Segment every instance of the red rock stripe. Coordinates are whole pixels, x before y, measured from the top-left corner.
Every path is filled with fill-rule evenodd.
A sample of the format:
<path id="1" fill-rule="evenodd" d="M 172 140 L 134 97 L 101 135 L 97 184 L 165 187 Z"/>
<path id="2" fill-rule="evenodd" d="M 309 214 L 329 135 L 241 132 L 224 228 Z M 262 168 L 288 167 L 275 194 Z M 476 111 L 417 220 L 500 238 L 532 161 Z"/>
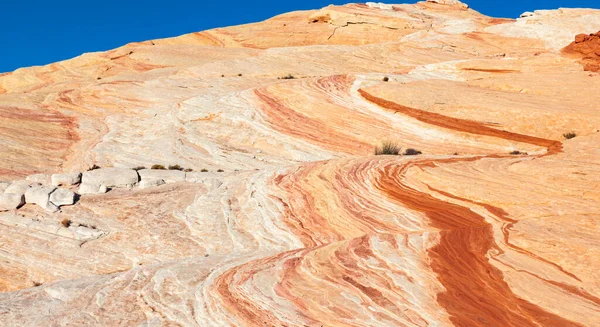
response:
<path id="1" fill-rule="evenodd" d="M 363 98 L 386 109 L 401 113 L 416 119 L 425 123 L 457 131 L 465 132 L 473 134 L 496 137 L 508 140 L 526 143 L 548 148 L 548 155 L 562 152 L 562 142 L 551 140 L 495 129 L 475 121 L 450 117 L 439 114 L 411 108 L 374 96 L 365 91 L 360 88 L 359 92 Z"/>
<path id="2" fill-rule="evenodd" d="M 396 166 L 387 166 L 382 169 L 384 177 L 380 181 L 381 190 L 387 193 L 389 197 L 412 209 L 424 212 L 430 220 L 432 226 L 441 229 L 439 244 L 428 251 L 432 267 L 446 291 L 437 295 L 438 303 L 447 310 L 453 323 L 457 326 L 539 326 L 581 326 L 576 323 L 546 311 L 539 307 L 516 296 L 503 279 L 503 273 L 491 265 L 487 258 L 488 251 L 496 246 L 493 241 L 492 226 L 486 223 L 484 218 L 468 208 L 442 201 L 426 193 L 417 191 L 400 182 L 397 176 L 403 176 L 410 167 L 420 167 L 421 161 L 400 167 Z M 460 226 L 466 224 L 471 226 L 466 228 Z M 425 160 L 424 164 L 431 164 Z"/>

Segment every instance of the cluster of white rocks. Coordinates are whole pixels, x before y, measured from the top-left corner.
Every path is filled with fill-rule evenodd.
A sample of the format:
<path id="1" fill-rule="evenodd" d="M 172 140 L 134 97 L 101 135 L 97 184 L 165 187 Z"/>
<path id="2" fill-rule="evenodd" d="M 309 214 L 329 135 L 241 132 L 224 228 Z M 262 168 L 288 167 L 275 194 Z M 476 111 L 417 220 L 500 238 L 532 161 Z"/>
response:
<path id="1" fill-rule="evenodd" d="M 87 194 L 102 194 L 113 188 L 131 188 L 135 187 L 146 188 L 174 182 L 205 183 L 210 190 L 220 187 L 221 183 L 217 178 L 211 178 L 211 174 L 202 172 L 187 172 L 176 170 L 163 170 L 143 169 L 138 171 L 124 168 L 102 168 L 84 172 L 64 173 L 50 175 L 38 174 L 29 176 L 24 180 L 19 180 L 8 183 L 0 183 L 0 211 L 6 211 L 16 209 L 25 204 L 35 204 L 51 212 L 56 212 L 62 206 L 75 204 L 77 194 L 69 188 L 75 189 L 78 184 L 77 193 L 82 195 Z"/>
<path id="2" fill-rule="evenodd" d="M 8 183 L 0 183 L 0 211 L 14 210 L 18 208 L 26 203 L 35 204 L 49 211 L 53 212 L 57 211 L 61 206 L 75 204 L 76 193 L 66 188 L 61 188 L 58 186 L 72 186 L 80 183 L 81 173 L 71 173 L 69 174 L 56 174 L 49 176 L 40 174 L 36 175 L 28 176 L 26 180 L 19 180 Z"/>

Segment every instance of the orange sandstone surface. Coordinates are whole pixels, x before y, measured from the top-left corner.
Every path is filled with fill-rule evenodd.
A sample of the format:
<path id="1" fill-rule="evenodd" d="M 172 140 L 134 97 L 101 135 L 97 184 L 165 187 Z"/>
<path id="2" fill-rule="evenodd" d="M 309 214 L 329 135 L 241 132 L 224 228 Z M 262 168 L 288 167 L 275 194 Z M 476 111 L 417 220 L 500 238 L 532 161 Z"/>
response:
<path id="1" fill-rule="evenodd" d="M 32 204 L 0 212 L 0 326 L 600 326 L 600 193 L 599 36 L 600 11 L 588 9 L 539 10 L 515 20 L 488 17 L 455 0 L 438 0 L 409 4 L 352 4 L 284 14 L 259 23 L 203 31 L 177 37 L 129 44 L 115 50 L 85 54 L 71 60 L 0 74 L 0 183 L 23 179 L 30 175 L 85 171 L 93 166 L 126 168 L 177 165 L 197 171 L 192 179 L 149 187 L 115 188 L 104 194 L 82 195 L 75 204 L 52 214 Z M 374 148 L 387 140 L 423 152 L 416 156 L 374 155 Z"/>

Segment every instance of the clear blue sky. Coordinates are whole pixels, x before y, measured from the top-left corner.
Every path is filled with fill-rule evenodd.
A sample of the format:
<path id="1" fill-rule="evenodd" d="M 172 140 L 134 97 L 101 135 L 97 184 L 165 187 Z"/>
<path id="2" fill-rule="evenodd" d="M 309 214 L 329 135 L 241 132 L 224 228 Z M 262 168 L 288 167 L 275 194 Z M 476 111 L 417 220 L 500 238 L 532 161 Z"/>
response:
<path id="1" fill-rule="evenodd" d="M 353 1 L 317 0 L 271 0 L 237 1 L 177 0 L 165 1 L 147 0 L 143 1 L 115 0 L 92 1 L 84 0 L 4 0 L 0 7 L 0 72 L 12 71 L 20 67 L 46 64 L 74 57 L 86 52 L 107 50 L 132 42 L 174 36 L 206 29 L 260 21 L 281 13 L 297 10 L 321 8 L 330 4 L 342 4 Z M 499 17 L 517 17 L 521 12 L 537 9 L 554 9 L 560 7 L 583 7 L 600 8 L 600 0 L 462 0 L 473 8 L 487 15 Z M 416 2 L 412 0 L 389 0 L 387 3 Z"/>

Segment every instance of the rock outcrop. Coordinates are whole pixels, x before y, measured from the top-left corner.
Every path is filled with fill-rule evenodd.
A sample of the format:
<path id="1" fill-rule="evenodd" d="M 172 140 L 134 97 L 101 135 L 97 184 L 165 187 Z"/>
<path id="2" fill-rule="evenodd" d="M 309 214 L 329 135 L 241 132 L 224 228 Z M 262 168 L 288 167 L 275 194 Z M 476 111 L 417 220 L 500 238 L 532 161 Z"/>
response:
<path id="1" fill-rule="evenodd" d="M 585 34 L 579 34 L 575 36 L 575 41 L 563 49 L 563 52 L 577 56 L 581 58 L 581 61 L 584 66 L 584 70 L 592 72 L 596 72 L 600 71 L 600 32 L 587 35 Z"/>
<path id="2" fill-rule="evenodd" d="M 456 1 L 425 1 L 414 4 L 351 4 L 289 13 L 258 23 L 199 32 L 172 38 L 133 43 L 110 51 L 87 54 L 61 62 L 0 75 L 0 144 L 0 204 L 0 326 L 533 326 L 597 326 L 600 309 L 600 224 L 600 155 L 599 74 L 589 69 L 600 24 L 600 11 L 588 9 L 538 10 L 515 20 L 484 16 Z M 374 155 L 374 148 L 387 141 L 421 155 Z M 154 165 L 195 171 L 143 170 Z M 52 177 L 28 181 L 26 177 L 39 174 Z"/>
<path id="3" fill-rule="evenodd" d="M 134 186 L 138 183 L 139 179 L 138 173 L 134 170 L 130 169 L 116 168 L 102 168 L 100 169 L 92 170 L 84 172 L 81 179 L 82 185 L 104 185 L 109 188 L 114 187 L 125 187 L 130 188 Z"/>

